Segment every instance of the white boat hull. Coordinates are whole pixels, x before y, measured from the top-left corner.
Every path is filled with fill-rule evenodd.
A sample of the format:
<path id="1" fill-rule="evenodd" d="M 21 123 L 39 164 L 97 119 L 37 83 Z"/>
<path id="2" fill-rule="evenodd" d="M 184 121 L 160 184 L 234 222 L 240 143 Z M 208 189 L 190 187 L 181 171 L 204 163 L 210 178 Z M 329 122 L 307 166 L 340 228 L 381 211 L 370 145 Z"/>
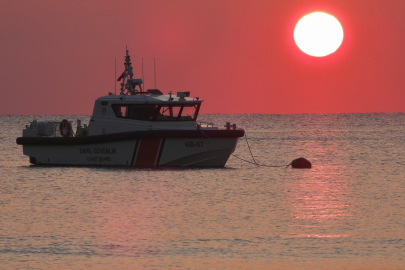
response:
<path id="1" fill-rule="evenodd" d="M 23 153 L 30 157 L 30 162 L 37 165 L 53 165 L 118 166 L 153 167 L 159 166 L 168 167 L 223 167 L 235 149 L 239 136 L 228 138 L 143 138 L 126 140 L 110 141 L 97 143 L 84 143 L 76 144 L 70 143 L 65 145 L 57 144 L 23 144 Z"/>

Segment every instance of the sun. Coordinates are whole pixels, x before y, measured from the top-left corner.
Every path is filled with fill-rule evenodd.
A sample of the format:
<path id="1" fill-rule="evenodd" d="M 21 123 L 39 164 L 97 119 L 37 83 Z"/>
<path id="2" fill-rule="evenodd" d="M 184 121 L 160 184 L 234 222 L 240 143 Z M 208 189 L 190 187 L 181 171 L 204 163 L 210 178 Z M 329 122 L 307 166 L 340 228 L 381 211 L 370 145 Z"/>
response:
<path id="1" fill-rule="evenodd" d="M 309 55 L 317 57 L 321 57 L 326 56 L 336 51 L 342 43 L 343 39 L 343 28 L 337 19 L 331 15 L 321 12 L 315 12 L 307 15 L 300 19 L 296 25 L 294 32 L 294 39 L 296 44 L 300 50 Z"/>

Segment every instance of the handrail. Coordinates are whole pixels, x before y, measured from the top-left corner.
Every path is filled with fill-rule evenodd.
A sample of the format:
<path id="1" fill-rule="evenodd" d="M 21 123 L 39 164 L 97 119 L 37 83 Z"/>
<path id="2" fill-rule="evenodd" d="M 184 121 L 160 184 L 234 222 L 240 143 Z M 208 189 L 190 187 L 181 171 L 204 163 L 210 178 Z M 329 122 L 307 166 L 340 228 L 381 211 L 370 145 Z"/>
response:
<path id="1" fill-rule="evenodd" d="M 72 123 L 74 121 L 66 121 L 68 122 L 62 121 L 50 121 L 48 122 L 53 124 L 53 137 L 74 137 L 74 133 Z M 70 126 L 70 131 L 68 128 L 66 131 L 68 133 L 67 136 L 63 136 L 62 133 L 62 132 L 66 132 L 65 131 L 64 129 L 60 129 L 60 125 L 63 123 L 64 124 L 69 124 Z"/>

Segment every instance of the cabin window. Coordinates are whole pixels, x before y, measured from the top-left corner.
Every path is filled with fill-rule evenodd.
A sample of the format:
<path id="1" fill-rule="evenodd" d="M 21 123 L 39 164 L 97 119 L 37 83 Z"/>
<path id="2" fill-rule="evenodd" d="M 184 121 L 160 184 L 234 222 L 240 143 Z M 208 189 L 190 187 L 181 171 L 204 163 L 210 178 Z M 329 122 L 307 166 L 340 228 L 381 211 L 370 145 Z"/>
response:
<path id="1" fill-rule="evenodd" d="M 185 104 L 182 111 L 180 119 L 181 120 L 185 121 L 190 120 L 195 120 L 197 116 L 199 107 L 199 104 Z"/>
<path id="2" fill-rule="evenodd" d="M 128 107 L 126 106 L 113 106 L 113 110 L 115 113 L 117 117 L 122 118 L 126 118 L 128 115 Z"/>
<path id="3" fill-rule="evenodd" d="M 141 120 L 152 121 L 154 117 L 156 109 L 157 109 L 157 105 L 152 105 L 150 106 L 130 106 L 129 114 L 129 118 L 132 119 Z"/>
<path id="4" fill-rule="evenodd" d="M 155 119 L 157 121 L 195 121 L 197 117 L 200 105 L 200 103 L 195 103 L 197 104 L 176 104 L 164 105 L 160 105 L 159 109 L 159 113 Z"/>
<path id="5" fill-rule="evenodd" d="M 158 121 L 175 121 L 177 120 L 181 110 L 181 104 L 180 106 L 172 105 L 162 105 L 160 108 L 159 113 L 156 119 Z"/>
<path id="6" fill-rule="evenodd" d="M 113 110 L 118 118 L 126 118 L 130 119 L 141 120 L 152 121 L 156 113 L 158 105 L 112 105 Z"/>
<path id="7" fill-rule="evenodd" d="M 123 118 L 139 120 L 148 121 L 195 121 L 197 117 L 200 105 L 200 102 L 195 104 L 177 104 L 159 105 L 155 104 L 129 105 L 130 104 L 122 105 L 117 105 L 119 104 L 112 105 L 113 110 L 115 114 L 118 118 Z"/>

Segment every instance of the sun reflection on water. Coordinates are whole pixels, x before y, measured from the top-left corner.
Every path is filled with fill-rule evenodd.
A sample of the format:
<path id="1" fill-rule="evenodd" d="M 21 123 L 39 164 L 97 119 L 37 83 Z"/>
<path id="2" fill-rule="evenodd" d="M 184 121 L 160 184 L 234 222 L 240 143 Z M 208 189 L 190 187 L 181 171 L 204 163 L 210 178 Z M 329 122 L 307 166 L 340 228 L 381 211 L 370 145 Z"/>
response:
<path id="1" fill-rule="evenodd" d="M 324 131 L 320 131 L 325 140 L 304 142 L 305 152 L 312 154 L 315 164 L 311 170 L 292 170 L 293 180 L 289 185 L 288 200 L 290 202 L 291 216 L 291 221 L 289 232 L 286 237 L 336 238 L 345 237 L 350 237 L 349 229 L 346 224 L 352 219 L 353 213 L 353 203 L 350 196 L 350 191 L 347 178 L 348 170 L 344 165 L 333 162 L 332 158 L 335 154 L 344 155 L 344 149 L 338 140 L 334 140 L 333 134 L 324 134 Z M 323 161 L 327 155 L 331 157 L 325 164 L 316 164 L 317 157 L 322 157 Z"/>

